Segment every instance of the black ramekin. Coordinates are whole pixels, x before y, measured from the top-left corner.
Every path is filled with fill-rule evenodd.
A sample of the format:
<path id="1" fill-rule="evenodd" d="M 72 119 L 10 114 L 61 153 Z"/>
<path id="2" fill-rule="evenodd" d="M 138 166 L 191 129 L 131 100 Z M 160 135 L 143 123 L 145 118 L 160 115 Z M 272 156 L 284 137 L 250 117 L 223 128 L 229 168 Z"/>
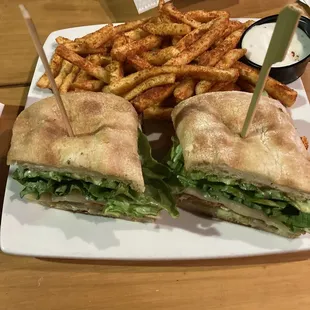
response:
<path id="1" fill-rule="evenodd" d="M 310 52 L 308 56 L 293 64 L 281 67 L 277 67 L 271 68 L 270 76 L 281 82 L 285 84 L 291 83 L 300 77 L 304 72 L 310 59 Z M 242 46 L 242 41 L 246 33 L 254 26 L 274 22 L 276 22 L 278 15 L 273 15 L 261 19 L 251 25 L 244 33 L 241 38 L 239 42 L 239 48 L 243 47 Z M 298 27 L 306 33 L 310 39 L 310 19 L 306 18 L 307 17 L 302 16 L 299 22 Z M 245 56 L 241 60 L 242 62 L 255 68 L 259 70 L 261 69 L 261 65 L 259 65 L 251 61 Z"/>

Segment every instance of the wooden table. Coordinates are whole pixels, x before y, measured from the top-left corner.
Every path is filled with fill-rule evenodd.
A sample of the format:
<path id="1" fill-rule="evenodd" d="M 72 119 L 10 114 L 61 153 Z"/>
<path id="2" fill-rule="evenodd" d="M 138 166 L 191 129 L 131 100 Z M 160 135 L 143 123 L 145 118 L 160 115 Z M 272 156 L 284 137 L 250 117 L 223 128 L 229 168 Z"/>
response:
<path id="1" fill-rule="evenodd" d="M 225 260 L 154 263 L 43 260 L 34 258 L 16 257 L 0 254 L 0 309 L 32 309 L 167 309 L 230 309 L 234 310 L 271 309 L 310 309 L 310 297 L 308 283 L 310 276 L 310 252 L 297 254 Z M 36 59 L 36 55 L 17 7 L 20 1 L 12 0 L 2 0 L 0 6 L 0 101 L 6 105 L 0 121 L 0 205 L 3 194 L 6 175 L 5 158 L 10 138 L 10 130 L 17 115 L 24 104 Z M 36 23 L 43 41 L 51 31 L 68 27 L 134 19 L 137 15 L 132 0 L 113 0 L 105 1 L 83 0 L 68 1 L 58 0 L 23 0 Z M 259 17 L 277 13 L 282 6 L 293 1 L 279 0 L 208 0 L 204 1 L 176 0 L 175 4 L 182 10 L 202 8 L 209 9 L 227 9 L 233 17 Z M 309 67 L 303 79 L 309 97 L 310 93 L 310 72 Z"/>

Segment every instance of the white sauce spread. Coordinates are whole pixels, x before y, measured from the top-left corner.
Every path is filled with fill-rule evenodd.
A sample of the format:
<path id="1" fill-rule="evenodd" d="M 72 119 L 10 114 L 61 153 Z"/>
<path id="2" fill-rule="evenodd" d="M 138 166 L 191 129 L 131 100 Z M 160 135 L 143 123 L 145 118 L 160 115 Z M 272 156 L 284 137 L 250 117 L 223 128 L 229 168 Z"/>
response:
<path id="1" fill-rule="evenodd" d="M 258 25 L 251 28 L 245 35 L 242 41 L 242 47 L 247 49 L 246 57 L 251 61 L 259 65 L 262 65 L 274 30 L 276 23 L 265 23 L 267 24 Z M 284 60 L 281 62 L 276 63 L 271 67 L 281 67 L 290 65 L 303 59 L 307 57 L 310 53 L 310 39 L 304 31 L 299 28 L 297 28 L 294 34 L 290 45 Z"/>

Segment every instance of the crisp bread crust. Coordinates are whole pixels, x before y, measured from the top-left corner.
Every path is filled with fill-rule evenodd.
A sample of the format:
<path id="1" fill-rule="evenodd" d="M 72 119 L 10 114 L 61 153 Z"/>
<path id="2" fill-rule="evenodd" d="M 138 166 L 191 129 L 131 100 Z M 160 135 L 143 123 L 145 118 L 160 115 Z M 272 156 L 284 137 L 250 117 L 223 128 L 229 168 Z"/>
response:
<path id="1" fill-rule="evenodd" d="M 252 95 L 247 93 L 234 91 L 232 92 L 221 92 L 209 93 L 193 97 L 184 101 L 174 108 L 172 115 L 173 123 L 183 151 L 186 171 L 192 171 L 196 170 L 219 175 L 228 175 L 243 179 L 251 183 L 264 185 L 282 190 L 299 199 L 310 199 L 310 171 L 309 154 L 306 150 L 294 126 L 290 115 L 278 101 L 265 97 L 261 97 L 256 113 L 246 138 L 241 138 L 240 134 L 250 102 Z"/>
<path id="2" fill-rule="evenodd" d="M 120 97 L 110 94 L 87 92 L 82 93 L 68 93 L 62 96 L 66 111 L 75 136 L 71 137 L 68 136 L 57 104 L 53 96 L 35 103 L 21 113 L 14 124 L 10 150 L 7 159 L 8 164 L 16 163 L 42 170 L 50 170 L 65 171 L 103 178 L 113 178 L 130 184 L 132 188 L 142 193 L 145 188 L 138 152 L 138 117 L 132 105 L 126 100 Z"/>

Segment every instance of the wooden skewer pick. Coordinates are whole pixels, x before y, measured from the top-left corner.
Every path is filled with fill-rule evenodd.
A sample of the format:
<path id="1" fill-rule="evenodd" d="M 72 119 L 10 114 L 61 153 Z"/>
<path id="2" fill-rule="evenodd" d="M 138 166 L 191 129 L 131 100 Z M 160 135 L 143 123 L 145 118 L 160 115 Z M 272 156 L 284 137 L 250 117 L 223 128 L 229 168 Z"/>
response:
<path id="1" fill-rule="evenodd" d="M 274 63 L 279 62 L 283 60 L 286 54 L 299 20 L 301 14 L 301 10 L 292 5 L 288 5 L 281 11 L 277 19 L 277 22 L 270 42 L 259 76 L 246 117 L 244 123 L 241 133 L 241 137 L 246 137 L 248 132 L 249 127 L 254 117 L 258 102 L 260 98 L 265 85 L 266 80 L 269 74 L 271 67 Z"/>
<path id="2" fill-rule="evenodd" d="M 37 52 L 44 66 L 47 75 L 58 105 L 67 131 L 69 136 L 72 137 L 74 136 L 73 131 L 68 118 L 65 108 L 58 90 L 52 73 L 46 56 L 38 36 L 37 31 L 29 13 L 24 6 L 25 5 L 20 4 L 19 7 L 27 26 L 30 35 L 32 39 Z"/>

